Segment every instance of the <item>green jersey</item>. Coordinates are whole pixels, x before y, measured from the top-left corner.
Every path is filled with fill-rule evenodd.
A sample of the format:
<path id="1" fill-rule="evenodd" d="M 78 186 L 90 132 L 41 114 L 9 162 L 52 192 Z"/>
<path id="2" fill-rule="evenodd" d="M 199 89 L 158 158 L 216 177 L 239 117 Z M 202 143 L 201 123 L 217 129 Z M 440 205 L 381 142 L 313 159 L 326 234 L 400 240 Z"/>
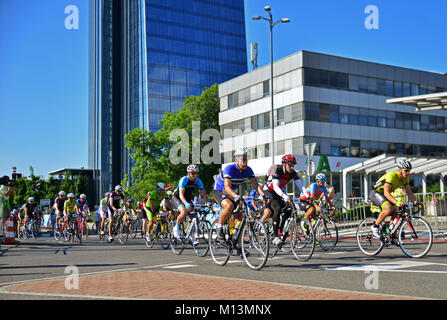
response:
<path id="1" fill-rule="evenodd" d="M 149 210 L 150 206 L 150 201 L 153 200 L 154 204 L 154 209 L 155 209 L 159 208 L 161 203 L 163 199 L 167 199 L 168 197 L 167 193 L 165 192 L 161 195 L 155 190 L 156 191 L 152 191 L 146 203 L 146 206 Z"/>
<path id="2" fill-rule="evenodd" d="M 379 179 L 373 187 L 376 191 L 380 193 L 384 193 L 384 189 L 385 183 L 387 183 L 391 184 L 391 193 L 392 193 L 396 190 L 402 186 L 408 185 L 410 182 L 409 177 L 405 178 L 400 178 L 397 170 L 393 172 L 390 172 L 386 174 L 379 178 Z"/>
<path id="3" fill-rule="evenodd" d="M 76 208 L 77 203 L 74 199 L 73 201 L 68 200 L 66 202 L 65 200 L 64 207 L 68 208 L 67 209 L 67 212 L 72 214 L 73 213 L 77 212 L 76 211 L 75 206 Z"/>

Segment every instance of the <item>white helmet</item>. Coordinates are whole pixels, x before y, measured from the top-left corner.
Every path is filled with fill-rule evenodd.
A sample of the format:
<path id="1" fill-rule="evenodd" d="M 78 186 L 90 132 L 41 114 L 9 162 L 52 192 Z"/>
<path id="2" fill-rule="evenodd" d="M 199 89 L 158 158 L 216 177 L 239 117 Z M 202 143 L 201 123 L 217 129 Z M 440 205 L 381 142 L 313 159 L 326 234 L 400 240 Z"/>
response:
<path id="1" fill-rule="evenodd" d="M 28 201 L 31 202 L 35 202 L 35 198 L 33 197 L 29 197 Z"/>
<path id="2" fill-rule="evenodd" d="M 174 193 L 171 191 L 167 191 L 167 195 L 170 196 Z"/>
<path id="3" fill-rule="evenodd" d="M 322 183 L 326 182 L 327 179 L 326 178 L 325 174 L 321 173 L 320 173 L 316 175 L 315 179 L 324 182 Z"/>
<path id="4" fill-rule="evenodd" d="M 191 165 L 188 165 L 187 169 L 187 173 L 194 172 L 199 172 L 199 168 L 198 166 L 194 164 L 189 164 Z"/>
<path id="5" fill-rule="evenodd" d="M 165 188 L 165 187 L 164 183 L 160 182 L 159 181 L 156 185 L 156 189 L 159 190 L 164 190 Z"/>
<path id="6" fill-rule="evenodd" d="M 86 199 L 86 195 L 85 194 L 81 194 L 80 197 L 82 199 Z"/>
<path id="7" fill-rule="evenodd" d="M 59 195 L 64 196 L 67 194 L 63 191 L 60 191 L 58 194 Z"/>
<path id="8" fill-rule="evenodd" d="M 246 148 L 241 148 L 243 149 L 239 149 L 235 151 L 234 156 L 235 157 L 245 156 L 248 155 L 248 152 Z"/>
<path id="9" fill-rule="evenodd" d="M 411 170 L 412 168 L 412 166 L 410 162 L 404 159 L 400 160 L 398 164 L 398 168 L 407 170 Z"/>
<path id="10" fill-rule="evenodd" d="M 115 191 L 119 191 L 122 192 L 123 190 L 122 186 L 121 185 L 117 185 L 116 187 L 115 185 Z"/>
<path id="11" fill-rule="evenodd" d="M 74 194 L 73 193 L 69 193 L 68 196 L 68 198 L 75 198 Z"/>

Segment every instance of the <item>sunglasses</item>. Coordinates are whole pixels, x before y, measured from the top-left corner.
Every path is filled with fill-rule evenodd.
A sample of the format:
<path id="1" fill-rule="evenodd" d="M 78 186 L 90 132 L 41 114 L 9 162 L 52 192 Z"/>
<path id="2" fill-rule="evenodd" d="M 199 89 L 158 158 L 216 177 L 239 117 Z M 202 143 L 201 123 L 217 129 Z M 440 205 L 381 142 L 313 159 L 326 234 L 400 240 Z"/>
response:
<path id="1" fill-rule="evenodd" d="M 410 172 L 412 170 L 408 169 L 402 169 L 402 171 L 406 172 Z"/>

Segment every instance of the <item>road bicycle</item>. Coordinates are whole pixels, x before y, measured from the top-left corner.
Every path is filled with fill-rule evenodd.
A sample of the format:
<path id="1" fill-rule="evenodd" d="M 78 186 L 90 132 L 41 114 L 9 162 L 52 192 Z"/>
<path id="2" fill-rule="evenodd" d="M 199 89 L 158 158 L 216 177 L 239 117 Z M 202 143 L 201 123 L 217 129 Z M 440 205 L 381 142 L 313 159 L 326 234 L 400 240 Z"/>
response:
<path id="1" fill-rule="evenodd" d="M 35 239 L 35 238 L 40 236 L 40 218 L 28 218 L 26 225 L 24 219 L 22 223 L 21 221 L 21 225 L 18 236 L 20 238 L 26 239 L 29 238 Z"/>
<path id="2" fill-rule="evenodd" d="M 325 199 L 322 199 L 319 204 L 321 210 L 318 214 L 317 218 L 313 225 L 313 229 L 315 234 L 315 238 L 320 247 L 325 251 L 330 251 L 334 249 L 338 242 L 338 229 L 336 224 L 333 218 L 334 216 L 335 210 L 329 207 L 329 206 Z"/>
<path id="3" fill-rule="evenodd" d="M 413 215 L 417 214 L 421 209 L 417 207 L 410 208 L 410 206 L 406 204 L 398 210 L 397 217 L 391 225 L 386 222 L 380 225 L 381 236 L 378 240 L 372 235 L 371 227 L 375 222 L 375 218 L 367 218 L 360 222 L 356 234 L 357 242 L 360 249 L 366 256 L 373 256 L 379 254 L 383 248 L 393 245 L 399 246 L 405 255 L 412 258 L 420 258 L 426 255 L 429 251 L 433 243 L 433 233 L 431 227 L 423 218 L 414 216 Z"/>
<path id="4" fill-rule="evenodd" d="M 123 219 L 125 211 L 123 209 L 119 209 L 115 211 L 114 216 L 113 223 L 111 227 L 111 235 L 114 237 L 118 237 L 120 244 L 124 245 L 127 241 L 129 233 L 129 231 L 123 224 Z M 105 230 L 107 231 L 102 236 L 100 232 L 100 239 L 105 239 L 106 234 L 109 235 L 108 233 L 110 221 L 110 219 L 109 219 L 105 222 L 104 229 Z M 107 240 L 108 244 L 112 241 Z"/>
<path id="5" fill-rule="evenodd" d="M 80 224 L 79 219 L 77 214 L 73 214 L 68 224 L 68 226 L 67 231 L 69 235 L 67 236 L 69 237 L 68 241 L 71 239 L 74 244 L 75 240 L 77 240 L 81 245 L 83 237 L 82 230 L 80 227 Z"/>
<path id="6" fill-rule="evenodd" d="M 68 231 L 68 223 L 66 218 L 65 217 L 61 217 L 59 220 L 59 223 L 56 223 L 53 232 L 54 238 L 59 241 L 63 237 L 65 241 L 69 241 L 71 237 L 71 235 Z"/>
<path id="7" fill-rule="evenodd" d="M 312 257 L 315 247 L 315 235 L 314 230 L 311 226 L 311 222 L 303 217 L 298 217 L 296 208 L 294 204 L 287 203 L 282 210 L 279 226 L 280 240 L 282 241 L 277 245 L 270 243 L 270 251 L 269 258 L 275 257 L 279 251 L 286 253 L 292 252 L 297 260 L 304 262 L 308 260 Z M 273 232 L 273 227 L 272 218 L 267 218 L 266 223 L 271 240 L 276 236 Z M 284 222 L 285 215 L 283 214 L 287 211 L 291 211 L 289 216 Z M 289 242 L 288 240 L 289 234 L 290 235 Z"/>
<path id="8" fill-rule="evenodd" d="M 156 215 L 153 224 L 148 236 L 147 234 L 143 236 L 144 241 L 147 247 L 152 248 L 157 242 L 164 249 L 168 249 L 170 245 L 170 241 L 169 236 L 170 230 L 167 221 L 166 212 L 161 212 Z"/>
<path id="9" fill-rule="evenodd" d="M 250 268 L 254 270 L 261 270 L 265 265 L 269 256 L 270 238 L 266 226 L 258 219 L 250 218 L 247 207 L 241 199 L 238 205 L 231 215 L 242 212 L 243 216 L 240 226 L 235 226 L 233 233 L 231 235 L 228 220 L 223 224 L 222 228 L 224 235 L 224 239 L 220 240 L 217 236 L 217 232 L 216 223 L 218 223 L 218 217 L 213 223 L 210 229 L 208 238 L 210 251 L 213 260 L 217 265 L 225 266 L 235 249 Z"/>
<path id="10" fill-rule="evenodd" d="M 78 217 L 78 221 L 79 229 L 82 235 L 82 240 L 86 241 L 88 237 L 88 230 L 87 216 L 82 213 L 81 212 L 79 219 Z"/>
<path id="11" fill-rule="evenodd" d="M 211 223 L 206 219 L 207 211 L 203 211 L 194 209 L 187 215 L 194 215 L 190 222 L 186 218 L 179 226 L 180 239 L 175 237 L 172 224 L 169 234 L 169 240 L 171 249 L 175 254 L 180 255 L 183 251 L 188 241 L 193 247 L 195 254 L 200 257 L 205 256 L 209 250 L 209 243 L 208 239 Z M 211 209 L 210 206 L 204 205 L 200 207 Z"/>

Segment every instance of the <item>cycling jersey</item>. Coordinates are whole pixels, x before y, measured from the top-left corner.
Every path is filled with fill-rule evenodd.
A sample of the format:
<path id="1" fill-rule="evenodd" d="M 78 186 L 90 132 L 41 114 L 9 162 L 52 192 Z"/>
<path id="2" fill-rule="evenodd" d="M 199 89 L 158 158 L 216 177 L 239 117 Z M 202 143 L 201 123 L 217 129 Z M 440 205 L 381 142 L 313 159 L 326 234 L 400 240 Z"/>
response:
<path id="1" fill-rule="evenodd" d="M 103 198 L 100 202 L 100 206 L 103 208 L 107 207 L 108 203 L 108 199 L 107 198 Z"/>
<path id="2" fill-rule="evenodd" d="M 391 184 L 391 193 L 402 186 L 407 185 L 410 183 L 409 177 L 405 178 L 400 178 L 399 175 L 398 171 L 393 171 L 395 172 L 390 172 L 386 174 L 379 178 L 375 185 L 372 187 L 375 191 L 380 193 L 384 193 L 384 189 L 385 183 L 387 183 Z"/>
<path id="3" fill-rule="evenodd" d="M 63 198 L 57 197 L 54 202 L 54 205 L 58 212 L 63 212 L 64 206 L 64 204 L 66 200 Z"/>
<path id="4" fill-rule="evenodd" d="M 154 204 L 154 209 L 157 210 L 160 208 L 160 203 L 161 205 L 162 200 L 168 198 L 168 196 L 166 192 L 164 192 L 161 196 L 156 190 L 151 192 L 148 200 L 146 203 L 146 209 L 147 207 L 150 211 L 150 200 L 152 200 Z"/>
<path id="5" fill-rule="evenodd" d="M 253 170 L 248 166 L 245 170 L 241 170 L 237 167 L 236 162 L 227 166 L 219 175 L 213 187 L 215 190 L 222 191 L 224 190 L 224 179 L 228 177 L 231 181 L 231 188 L 236 191 L 238 188 L 245 180 L 250 179 L 255 177 Z"/>
<path id="6" fill-rule="evenodd" d="M 252 198 L 253 199 L 249 199 L 251 200 L 247 202 L 247 204 L 249 211 L 256 211 L 256 209 L 253 205 L 252 203 L 254 202 L 257 195 L 257 192 L 255 190 L 251 190 L 249 194 L 248 198 Z"/>
<path id="7" fill-rule="evenodd" d="M 82 211 L 83 211 L 87 210 L 88 206 L 88 202 L 87 200 L 83 201 L 80 200 L 82 199 L 78 199 L 77 201 L 79 209 Z M 86 206 L 87 206 L 87 208 L 83 208 Z"/>
<path id="8" fill-rule="evenodd" d="M 307 196 L 302 193 L 301 192 L 300 199 L 303 200 L 307 200 L 309 196 L 310 197 L 317 198 L 321 196 L 323 193 L 326 198 L 327 201 L 328 199 L 328 191 L 325 185 L 318 187 L 316 181 L 306 188 L 306 189 L 307 194 L 308 192 L 308 196 Z"/>
<path id="9" fill-rule="evenodd" d="M 32 203 L 32 204 L 28 202 L 29 203 L 25 203 L 22 208 L 23 208 L 24 211 L 22 212 L 25 212 L 25 208 L 29 209 L 27 211 L 28 216 L 31 217 L 36 216 L 37 214 L 36 209 L 37 211 L 37 205 L 36 203 Z"/>
<path id="10" fill-rule="evenodd" d="M 72 200 L 74 201 L 67 200 L 66 202 L 65 200 L 64 207 L 68 208 L 67 209 L 67 212 L 71 214 L 75 213 L 76 211 L 75 206 L 76 208 L 77 202 L 77 201 Z"/>
<path id="11" fill-rule="evenodd" d="M 113 191 L 110 196 L 112 199 L 113 206 L 115 209 L 119 209 L 121 201 L 125 198 L 123 193 L 119 194 L 115 191 Z M 113 209 L 111 205 L 110 204 L 110 199 L 109 197 L 108 206 L 111 209 Z"/>
<path id="12" fill-rule="evenodd" d="M 191 202 L 192 198 L 192 193 L 197 187 L 199 191 L 200 191 L 204 189 L 204 187 L 203 183 L 200 178 L 196 178 L 195 180 L 190 180 L 188 176 L 188 175 L 180 179 L 179 182 L 178 186 L 175 190 L 173 195 L 178 198 L 180 199 L 179 196 L 179 190 L 181 189 L 185 190 L 184 195 L 184 196 L 187 201 L 187 202 Z"/>
<path id="13" fill-rule="evenodd" d="M 296 171 L 294 170 L 290 173 L 286 172 L 283 165 L 272 165 L 268 171 L 266 179 L 266 183 L 263 188 L 264 191 L 269 191 L 274 192 L 286 200 L 288 199 L 288 196 L 284 189 L 288 182 L 293 179 L 296 185 L 303 195 L 307 197 L 306 191 Z"/>

